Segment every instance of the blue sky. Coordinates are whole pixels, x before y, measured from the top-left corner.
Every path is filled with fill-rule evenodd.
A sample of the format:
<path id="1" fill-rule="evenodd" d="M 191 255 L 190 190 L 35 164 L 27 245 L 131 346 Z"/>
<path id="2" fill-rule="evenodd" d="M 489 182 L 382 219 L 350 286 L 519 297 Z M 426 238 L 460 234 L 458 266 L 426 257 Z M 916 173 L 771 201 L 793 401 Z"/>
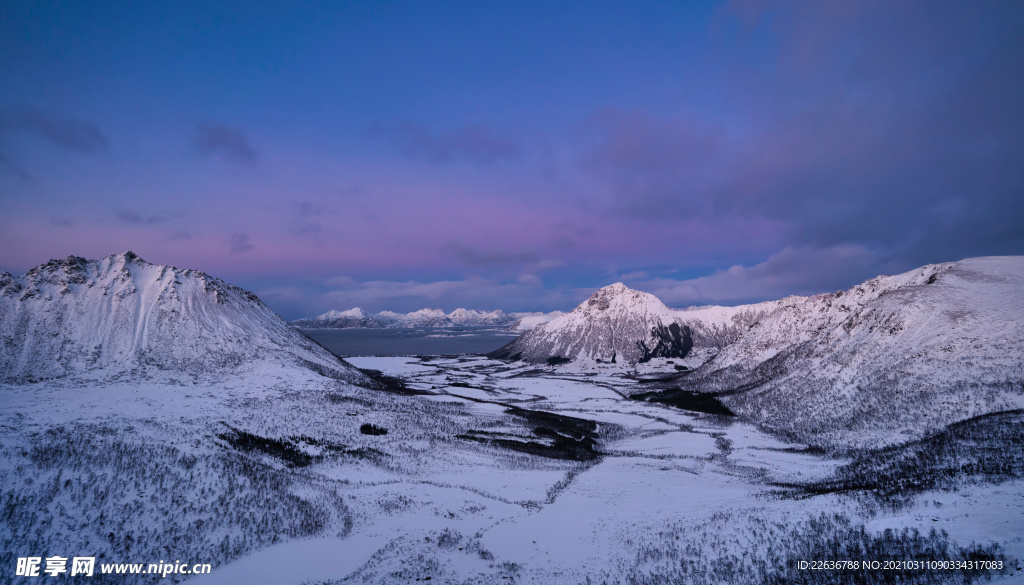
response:
<path id="1" fill-rule="evenodd" d="M 55 256 L 99 257 L 131 249 L 150 261 L 201 269 L 255 291 L 289 319 L 337 308 L 410 310 L 427 306 L 542 310 L 571 308 L 594 288 L 620 280 L 658 295 L 671 305 L 742 302 L 845 288 L 871 276 L 964 257 L 1024 252 L 1024 46 L 1024 7 L 1008 2 L 741 3 L 608 2 L 316 3 L 223 2 L 125 3 L 11 2 L 0 6 L 0 269 L 18 274 Z"/>

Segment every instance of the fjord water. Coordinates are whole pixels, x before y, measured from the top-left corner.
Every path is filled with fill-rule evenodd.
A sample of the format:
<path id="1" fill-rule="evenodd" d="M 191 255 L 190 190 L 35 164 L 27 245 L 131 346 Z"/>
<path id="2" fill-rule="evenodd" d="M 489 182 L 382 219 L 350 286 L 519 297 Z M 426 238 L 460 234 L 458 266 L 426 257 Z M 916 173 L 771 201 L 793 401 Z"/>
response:
<path id="1" fill-rule="evenodd" d="M 519 333 L 484 327 L 463 327 L 459 328 L 403 328 L 369 329 L 350 328 L 346 329 L 300 329 L 305 334 L 325 348 L 340 357 L 367 356 L 455 355 L 460 354 L 484 354 L 497 349 L 516 337 Z"/>

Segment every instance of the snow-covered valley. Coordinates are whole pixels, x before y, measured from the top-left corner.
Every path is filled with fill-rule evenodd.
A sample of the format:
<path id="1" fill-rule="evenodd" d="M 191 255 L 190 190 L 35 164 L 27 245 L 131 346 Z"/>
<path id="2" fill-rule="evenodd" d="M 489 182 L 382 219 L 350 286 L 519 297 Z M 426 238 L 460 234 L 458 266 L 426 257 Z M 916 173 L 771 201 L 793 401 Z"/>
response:
<path id="1" fill-rule="evenodd" d="M 62 262 L 27 277 L 4 280 L 4 374 L 0 387 L 0 481 L 4 515 L 0 525 L 2 581 L 13 582 L 17 557 L 97 556 L 97 563 L 212 563 L 210 575 L 167 577 L 173 581 L 238 584 L 445 583 L 736 583 L 969 582 L 990 575 L 995 582 L 1020 582 L 1024 542 L 1024 413 L 1003 397 L 994 396 L 985 410 L 935 418 L 906 441 L 877 445 L 810 443 L 745 412 L 726 394 L 705 394 L 701 400 L 652 401 L 668 384 L 692 377 L 703 380 L 752 356 L 736 334 L 777 322 L 767 310 L 751 320 L 749 310 L 699 309 L 706 319 L 688 324 L 693 347 L 681 357 L 644 356 L 644 361 L 582 359 L 564 364 L 470 356 L 359 357 L 341 361 L 293 331 L 255 298 L 201 274 L 154 266 L 124 255 L 98 262 Z M 882 570 L 799 570 L 798 561 L 830 560 L 993 560 L 1007 567 L 1004 571 Z M 998 332 L 1012 373 L 1017 328 L 1008 322 Z M 152 583 L 153 575 L 96 575 L 96 583 Z M 803 319 L 825 334 L 844 323 L 817 319 Z M 230 314 L 245 315 L 224 331 L 210 325 Z M 46 351 L 63 356 L 59 369 L 44 367 Z M 104 302 L 116 319 L 82 309 Z M 180 314 L 197 316 L 192 326 L 179 325 Z M 988 323 L 984 304 L 972 307 Z M 594 344 L 591 358 L 606 349 Z"/>
<path id="2" fill-rule="evenodd" d="M 95 554 L 126 563 L 168 557 L 216 563 L 213 574 L 195 579 L 200 583 L 291 583 L 404 582 L 427 577 L 442 583 L 658 582 L 786 579 L 787 565 L 821 530 L 820 522 L 837 530 L 846 522 L 876 528 L 944 529 L 958 546 L 1000 544 L 1004 553 L 1020 558 L 1024 550 L 1024 505 L 1021 479 L 912 493 L 899 502 L 852 493 L 808 494 L 792 486 L 825 481 L 847 462 L 780 440 L 742 421 L 622 398 L 632 381 L 614 373 L 574 374 L 474 357 L 456 358 L 354 358 L 355 365 L 406 380 L 401 393 L 365 389 L 284 368 L 256 368 L 224 380 L 186 386 L 138 383 L 87 388 L 61 381 L 7 388 L 3 430 L 5 495 L 17 513 L 8 524 L 4 550 L 15 556 L 43 553 Z M 535 411 L 594 422 L 594 457 L 560 449 L 545 428 L 570 436 L 558 420 L 530 418 Z M 257 447 L 236 439 L 243 433 L 268 440 Z M 366 423 L 388 432 L 379 436 L 359 432 Z M 655 363 L 649 374 L 672 366 Z M 794 550 L 778 545 L 792 538 Z"/>

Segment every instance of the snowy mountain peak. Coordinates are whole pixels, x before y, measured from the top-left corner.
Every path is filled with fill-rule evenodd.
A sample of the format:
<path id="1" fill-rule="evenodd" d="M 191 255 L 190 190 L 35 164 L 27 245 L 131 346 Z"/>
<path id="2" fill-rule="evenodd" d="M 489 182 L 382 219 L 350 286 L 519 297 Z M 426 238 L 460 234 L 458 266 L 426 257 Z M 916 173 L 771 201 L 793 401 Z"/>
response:
<path id="1" fill-rule="evenodd" d="M 362 309 L 357 307 L 344 311 L 330 310 L 323 314 L 322 314 L 315 318 L 318 321 L 326 322 L 341 319 L 362 319 L 366 318 L 366 315 Z"/>
<path id="2" fill-rule="evenodd" d="M 96 261 L 73 256 L 39 265 L 20 277 L 0 277 L 0 378 L 14 380 L 33 380 L 91 373 L 101 376 L 154 373 L 160 370 L 193 374 L 221 372 L 261 359 L 275 358 L 354 380 L 362 375 L 287 325 L 254 294 L 199 271 L 151 264 L 130 251 Z"/>
<path id="3" fill-rule="evenodd" d="M 604 287 L 594 292 L 589 299 L 574 309 L 573 313 L 584 314 L 591 314 L 598 311 L 612 310 L 618 312 L 628 311 L 632 312 L 639 311 L 651 314 L 659 314 L 671 311 L 656 297 L 648 293 L 632 289 L 619 282 Z"/>
<path id="4" fill-rule="evenodd" d="M 569 313 L 537 326 L 512 342 L 492 353 L 493 357 L 519 359 L 537 362 L 553 360 L 599 360 L 632 363 L 649 360 L 653 357 L 684 357 L 693 345 L 689 328 L 678 323 L 678 313 L 666 307 L 661 301 L 651 294 L 631 289 L 619 282 L 597 290 L 586 300 Z"/>

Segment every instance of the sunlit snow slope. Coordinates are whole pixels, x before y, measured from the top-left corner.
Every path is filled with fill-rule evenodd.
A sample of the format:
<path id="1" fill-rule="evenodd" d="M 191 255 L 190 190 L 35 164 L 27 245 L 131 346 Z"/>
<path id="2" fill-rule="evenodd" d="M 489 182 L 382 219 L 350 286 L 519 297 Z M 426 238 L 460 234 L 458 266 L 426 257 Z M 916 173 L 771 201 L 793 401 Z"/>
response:
<path id="1" fill-rule="evenodd" d="M 358 381 L 363 375 L 295 330 L 259 300 L 256 295 L 198 271 L 151 264 L 129 252 L 96 261 L 75 257 L 50 261 L 18 277 L 0 272 L 0 380 L 20 382 L 82 374 L 105 377 L 128 373 L 151 374 L 162 370 L 196 374 L 225 371 L 245 363 L 270 359 L 308 367 L 327 375 Z"/>

